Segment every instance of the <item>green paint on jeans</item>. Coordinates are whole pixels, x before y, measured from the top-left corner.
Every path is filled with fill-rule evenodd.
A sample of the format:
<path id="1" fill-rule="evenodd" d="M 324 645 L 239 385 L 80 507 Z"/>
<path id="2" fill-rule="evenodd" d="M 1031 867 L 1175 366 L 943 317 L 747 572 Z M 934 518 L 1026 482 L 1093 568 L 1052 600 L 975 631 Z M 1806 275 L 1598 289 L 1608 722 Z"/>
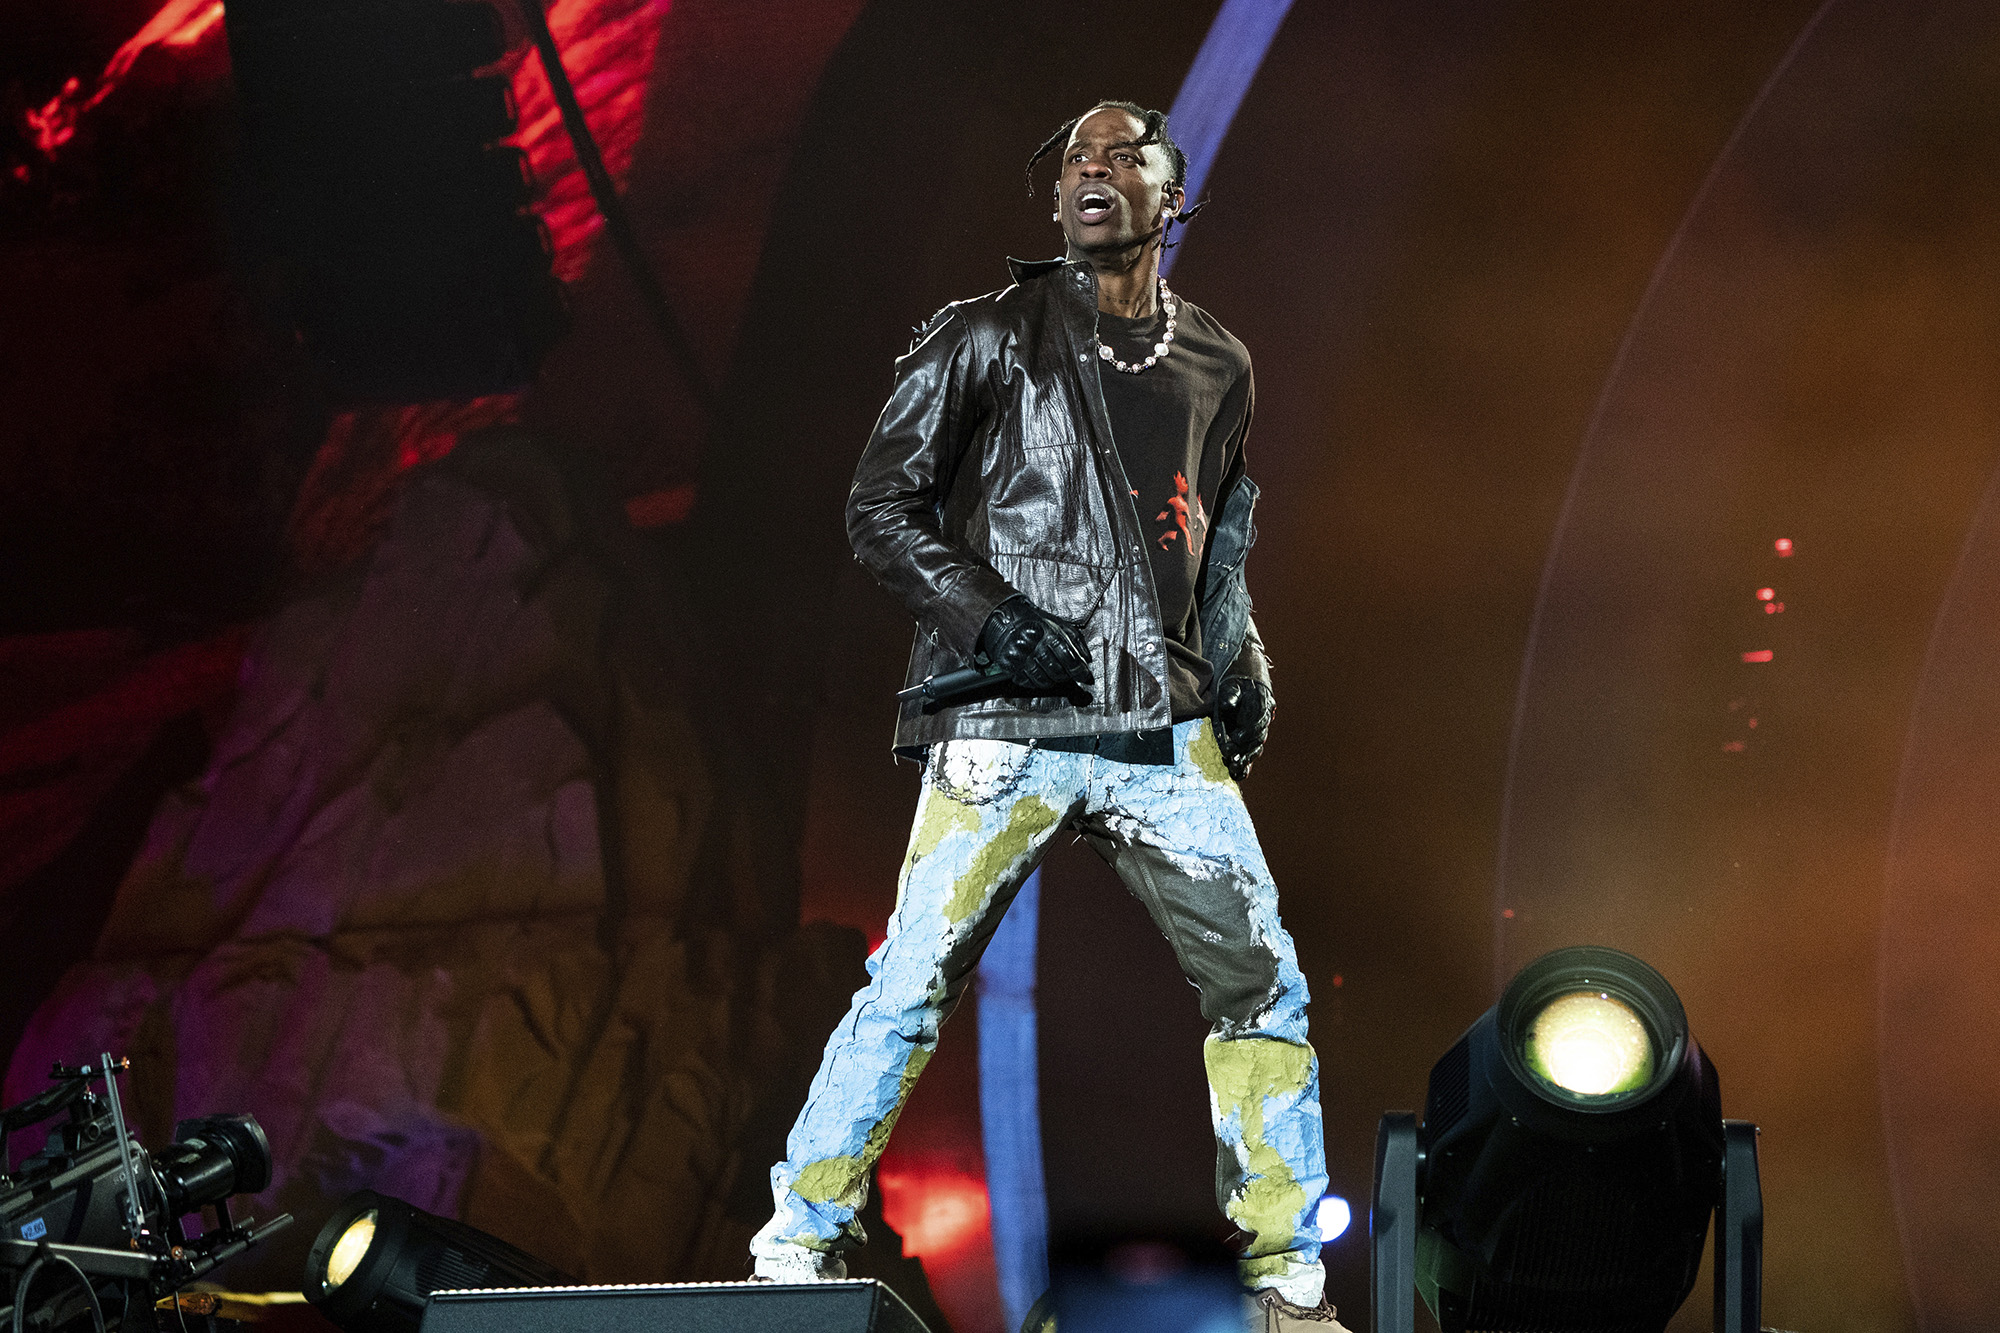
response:
<path id="1" fill-rule="evenodd" d="M 1295 1264 L 1290 1251 L 1240 1259 L 1237 1266 L 1240 1280 L 1247 1286 L 1254 1286 L 1257 1278 L 1278 1278 L 1290 1276 Z"/>
<path id="2" fill-rule="evenodd" d="M 1232 781 L 1226 764 L 1216 741 L 1212 722 L 1204 719 L 1197 727 L 1189 743 L 1188 756 L 1203 777 L 1212 783 L 1224 784 Z"/>
<path id="3" fill-rule="evenodd" d="M 956 831 L 976 832 L 980 821 L 978 810 L 933 788 L 926 796 L 908 856 L 908 864 L 912 866 L 936 850 L 945 837 Z"/>
<path id="4" fill-rule="evenodd" d="M 1059 813 L 1037 796 L 1029 795 L 1013 804 L 1006 826 L 978 849 L 968 869 L 954 882 L 952 895 L 944 907 L 945 920 L 952 925 L 959 924 L 984 906 L 1002 875 L 1029 852 L 1036 838 L 1054 827 L 1060 820 Z"/>
<path id="5" fill-rule="evenodd" d="M 860 1190 L 866 1179 L 867 1167 L 860 1156 L 847 1155 L 809 1163 L 798 1175 L 792 1184 L 793 1192 L 810 1203 L 837 1202 L 844 1206 L 858 1209 L 863 1201 Z"/>
<path id="6" fill-rule="evenodd" d="M 1264 1102 L 1271 1096 L 1293 1096 L 1303 1091 L 1311 1076 L 1313 1052 L 1310 1046 L 1261 1038 L 1222 1039 L 1211 1036 L 1204 1046 L 1204 1060 L 1219 1119 L 1226 1121 L 1233 1114 L 1240 1128 L 1240 1142 L 1245 1160 L 1243 1177 L 1224 1210 L 1239 1227 L 1253 1236 L 1242 1267 L 1245 1278 L 1268 1275 L 1256 1269 L 1255 1260 L 1269 1258 L 1278 1264 L 1270 1273 L 1282 1272 L 1285 1253 L 1294 1247 L 1296 1222 L 1308 1203 L 1305 1192 L 1278 1151 L 1264 1141 Z"/>
<path id="7" fill-rule="evenodd" d="M 791 1186 L 792 1192 L 807 1202 L 817 1204 L 831 1202 L 856 1210 L 865 1202 L 868 1173 L 879 1158 L 914 1085 L 932 1054 L 930 1049 L 915 1047 L 900 1079 L 895 1102 L 888 1112 L 869 1132 L 860 1154 L 835 1157 L 809 1163 L 801 1169 Z"/>

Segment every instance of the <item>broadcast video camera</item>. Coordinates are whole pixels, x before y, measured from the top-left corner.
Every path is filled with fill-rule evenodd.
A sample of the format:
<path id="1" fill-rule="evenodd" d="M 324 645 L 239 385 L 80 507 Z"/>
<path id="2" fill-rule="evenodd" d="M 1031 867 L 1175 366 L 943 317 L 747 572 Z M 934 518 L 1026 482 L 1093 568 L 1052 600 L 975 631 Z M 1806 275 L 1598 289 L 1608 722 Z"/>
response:
<path id="1" fill-rule="evenodd" d="M 128 1134 L 115 1077 L 130 1063 L 105 1053 L 96 1066 L 53 1068 L 54 1087 L 0 1113 L 0 1328 L 44 1333 L 87 1319 L 95 1332 L 147 1333 L 159 1326 L 161 1303 L 173 1312 L 168 1324 L 186 1326 L 178 1291 L 292 1221 L 287 1213 L 261 1225 L 231 1219 L 227 1202 L 230 1195 L 259 1192 L 271 1182 L 272 1158 L 264 1131 L 249 1115 L 217 1115 L 179 1122 L 172 1145 L 150 1154 Z M 7 1146 L 8 1135 L 62 1115 L 67 1117 L 49 1128 L 42 1150 L 14 1167 Z M 183 1221 L 207 1206 L 213 1216 L 190 1237 Z M 102 1080 L 102 1097 L 90 1084 Z"/>

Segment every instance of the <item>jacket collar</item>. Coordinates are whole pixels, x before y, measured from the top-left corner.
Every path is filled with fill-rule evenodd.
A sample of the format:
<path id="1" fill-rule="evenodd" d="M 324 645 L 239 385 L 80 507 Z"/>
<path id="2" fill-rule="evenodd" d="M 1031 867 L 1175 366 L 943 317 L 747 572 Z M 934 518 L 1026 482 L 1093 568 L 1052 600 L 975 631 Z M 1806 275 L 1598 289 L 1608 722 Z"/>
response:
<path id="1" fill-rule="evenodd" d="M 1017 284 L 1040 277 L 1072 265 L 1072 261 L 1062 257 L 1038 260 L 1024 260 L 1008 257 L 1007 262 L 1011 277 Z M 1080 272 L 1088 274 L 1089 266 L 1082 261 L 1075 261 L 1073 265 Z"/>

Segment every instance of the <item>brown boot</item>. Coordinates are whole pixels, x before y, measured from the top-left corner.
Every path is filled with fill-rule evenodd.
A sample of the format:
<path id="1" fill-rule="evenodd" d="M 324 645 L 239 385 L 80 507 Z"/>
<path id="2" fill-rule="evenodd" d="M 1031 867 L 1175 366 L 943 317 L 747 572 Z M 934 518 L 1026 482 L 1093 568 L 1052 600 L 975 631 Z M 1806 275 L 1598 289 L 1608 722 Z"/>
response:
<path id="1" fill-rule="evenodd" d="M 1251 1315 L 1249 1326 L 1251 1333 L 1352 1333 L 1337 1320 L 1335 1308 L 1323 1297 L 1318 1306 L 1309 1308 L 1290 1303 L 1274 1290 L 1266 1288 L 1250 1294 L 1249 1300 Z"/>

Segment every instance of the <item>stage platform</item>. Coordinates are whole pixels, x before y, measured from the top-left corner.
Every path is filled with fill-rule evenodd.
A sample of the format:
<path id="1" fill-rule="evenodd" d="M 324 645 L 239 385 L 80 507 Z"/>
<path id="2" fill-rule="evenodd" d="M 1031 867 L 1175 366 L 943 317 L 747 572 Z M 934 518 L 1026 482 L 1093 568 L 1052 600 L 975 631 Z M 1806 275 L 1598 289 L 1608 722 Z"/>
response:
<path id="1" fill-rule="evenodd" d="M 758 1281 L 666 1284 L 644 1284 L 438 1291 L 431 1297 L 422 1324 L 422 1333 L 664 1333 L 930 1333 L 893 1290 L 875 1280 L 849 1279 L 805 1284 L 788 1284 Z"/>

